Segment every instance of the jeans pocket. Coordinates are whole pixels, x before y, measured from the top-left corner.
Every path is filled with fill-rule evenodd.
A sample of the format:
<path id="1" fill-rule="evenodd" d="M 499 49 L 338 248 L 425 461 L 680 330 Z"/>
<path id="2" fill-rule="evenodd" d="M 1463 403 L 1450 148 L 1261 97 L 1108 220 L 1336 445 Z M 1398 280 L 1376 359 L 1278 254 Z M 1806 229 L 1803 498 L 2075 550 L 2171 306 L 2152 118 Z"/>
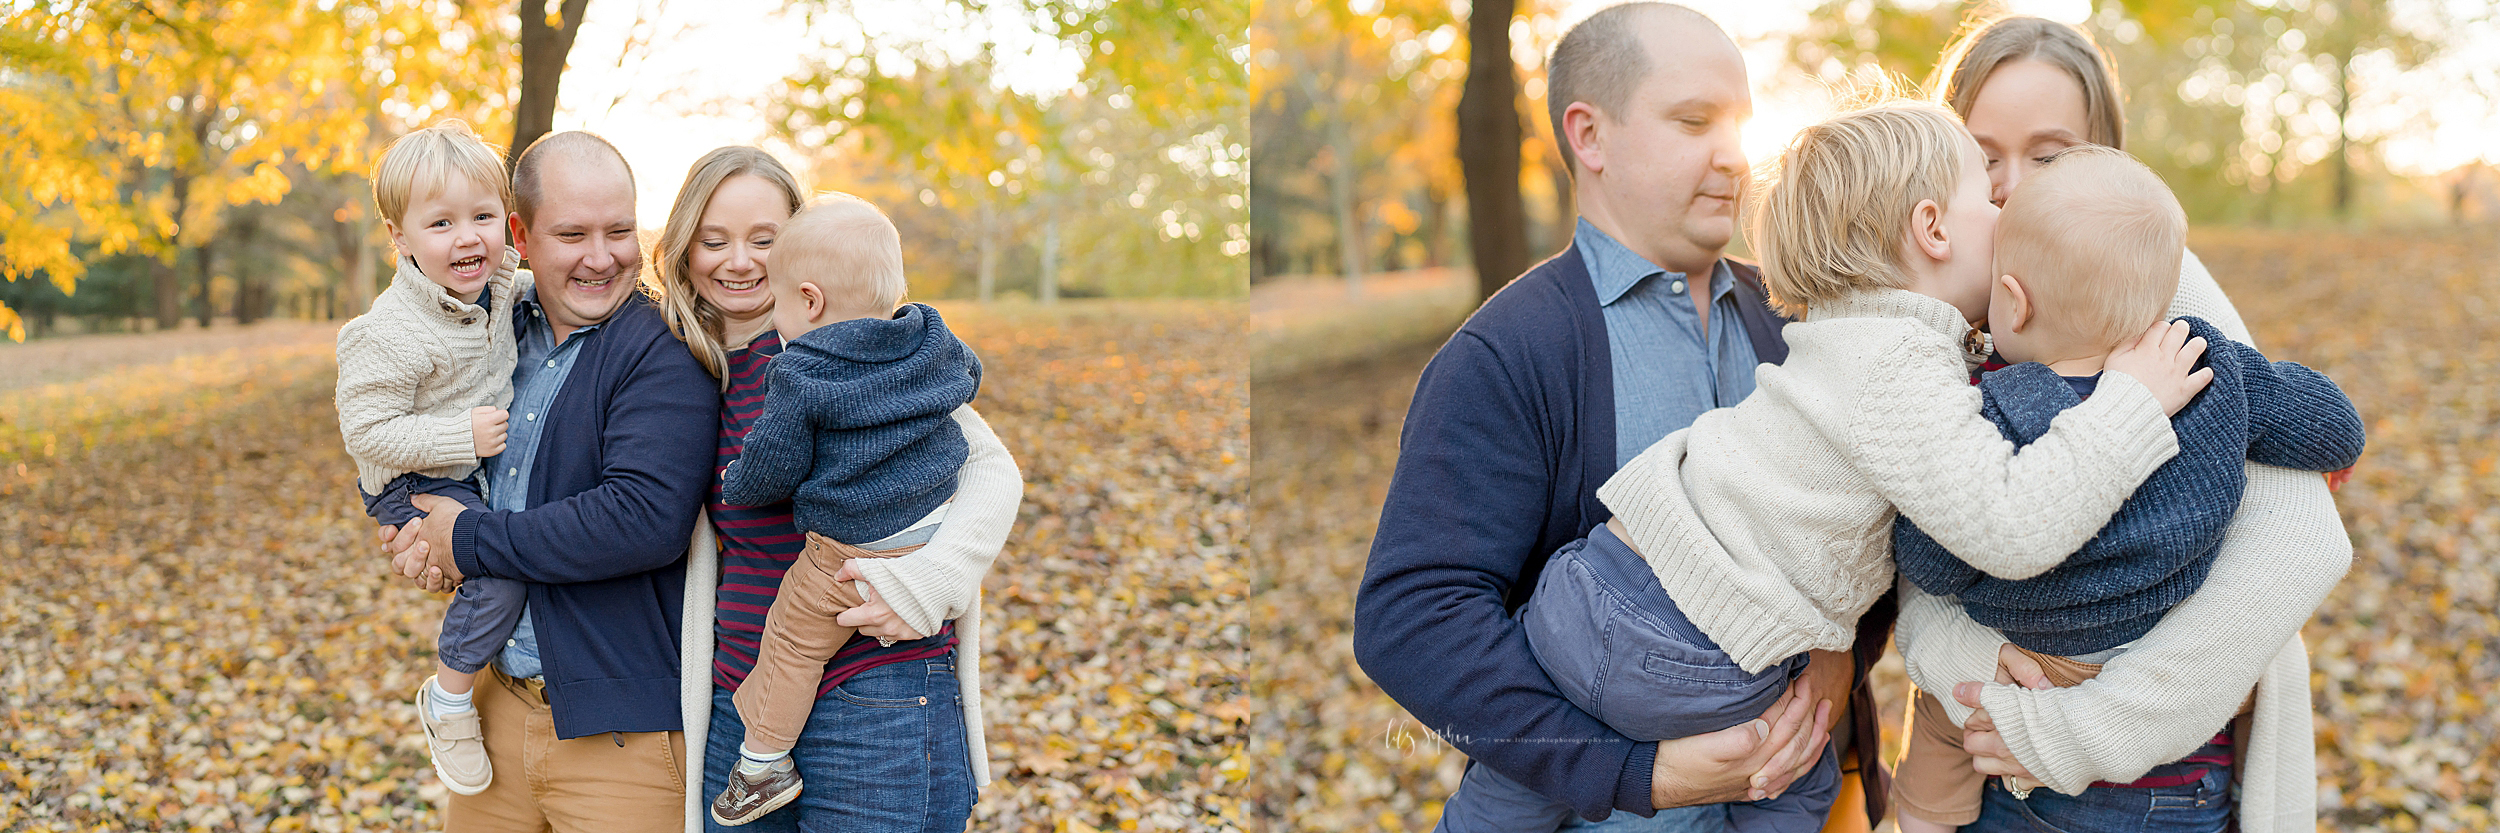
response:
<path id="1" fill-rule="evenodd" d="M 867 708 L 894 709 L 920 708 L 931 704 L 932 674 L 927 672 L 925 662 L 902 662 L 865 670 L 834 687 L 832 694 L 846 703 Z"/>

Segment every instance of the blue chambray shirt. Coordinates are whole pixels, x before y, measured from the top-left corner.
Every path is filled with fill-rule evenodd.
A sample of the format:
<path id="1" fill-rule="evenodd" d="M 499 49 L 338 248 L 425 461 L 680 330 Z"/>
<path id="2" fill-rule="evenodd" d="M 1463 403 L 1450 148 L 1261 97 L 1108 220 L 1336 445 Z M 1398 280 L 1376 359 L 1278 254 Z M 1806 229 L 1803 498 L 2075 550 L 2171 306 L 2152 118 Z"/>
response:
<path id="1" fill-rule="evenodd" d="M 572 369 L 584 337 L 602 326 L 598 323 L 576 329 L 560 345 L 553 343 L 553 333 L 525 272 L 523 293 L 513 310 L 521 318 L 506 450 L 483 463 L 488 475 L 487 505 L 494 510 L 518 511 L 529 509 L 527 487 L 535 459 L 544 417 Z M 497 662 L 498 669 L 515 680 L 542 676 L 543 670 L 531 616 L 526 607 Z"/>
<path id="2" fill-rule="evenodd" d="M 1578 221 L 1574 240 L 1587 267 L 1601 306 L 1609 343 L 1613 375 L 1618 468 L 1673 431 L 1686 427 L 1705 410 L 1736 404 L 1753 391 L 1758 358 L 1743 326 L 1733 275 L 1723 260 L 1714 264 L 1708 287 L 1712 304 L 1707 334 L 1694 308 L 1684 273 L 1669 272 L 1643 259 L 1584 219 Z"/>

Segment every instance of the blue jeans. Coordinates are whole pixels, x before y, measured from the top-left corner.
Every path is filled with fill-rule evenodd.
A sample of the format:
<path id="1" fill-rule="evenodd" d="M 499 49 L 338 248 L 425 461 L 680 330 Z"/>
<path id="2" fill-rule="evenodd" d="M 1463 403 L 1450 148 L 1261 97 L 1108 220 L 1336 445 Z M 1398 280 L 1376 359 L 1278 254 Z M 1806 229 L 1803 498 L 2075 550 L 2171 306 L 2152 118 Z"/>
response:
<path id="1" fill-rule="evenodd" d="M 859 830 L 958 833 L 967 827 L 975 795 L 952 653 L 938 658 L 901 662 L 870 669 L 846 680 L 817 702 L 790 755 L 805 786 L 797 800 L 734 831 L 814 831 Z M 703 771 L 703 800 L 707 806 L 725 788 L 728 771 L 739 761 L 739 746 L 745 732 L 729 690 L 715 686 Z M 707 817 L 706 831 L 730 831 Z"/>
<path id="2" fill-rule="evenodd" d="M 1806 668 L 1807 656 L 1791 657 L 1757 674 L 1745 672 L 1678 609 L 1643 558 L 1601 525 L 1587 538 L 1567 544 L 1548 560 L 1532 598 L 1518 613 L 1537 660 L 1567 699 L 1631 739 L 1649 741 L 1686 737 L 1722 730 L 1761 717 Z M 1472 766 L 1445 807 L 1441 829 L 1457 833 L 1559 829 L 1573 818 L 1568 808 L 1482 766 Z M 1821 762 L 1776 799 L 1715 805 L 1673 821 L 1706 829 L 1814 833 L 1821 829 L 1839 790 L 1839 766 L 1834 749 L 1826 745 Z"/>
<path id="3" fill-rule="evenodd" d="M 2073 797 L 2042 788 L 2033 790 L 2027 799 L 2015 799 L 1996 778 L 1988 778 L 1979 820 L 1960 829 L 1966 833 L 2218 833 L 2229 826 L 2236 804 L 2231 792 L 2232 773 L 2229 766 L 2172 764 L 2156 767 L 2147 776 L 2177 774 L 2203 767 L 2204 773 L 2193 782 L 2173 787 L 2092 787 Z"/>

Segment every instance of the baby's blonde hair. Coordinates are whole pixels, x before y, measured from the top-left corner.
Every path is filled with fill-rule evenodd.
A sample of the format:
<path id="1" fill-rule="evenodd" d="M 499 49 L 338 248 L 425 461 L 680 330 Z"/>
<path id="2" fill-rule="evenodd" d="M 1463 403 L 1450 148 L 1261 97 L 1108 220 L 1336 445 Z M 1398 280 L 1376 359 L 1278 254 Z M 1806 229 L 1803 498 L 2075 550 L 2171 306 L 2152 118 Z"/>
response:
<path id="1" fill-rule="evenodd" d="M 891 311 L 900 306 L 907 292 L 898 230 L 886 216 L 870 202 L 845 193 L 829 192 L 815 199 L 782 226 L 767 274 L 772 281 L 813 281 L 826 293 L 828 306 L 834 310 L 858 312 Z"/>
<path id="2" fill-rule="evenodd" d="M 374 199 L 384 219 L 396 224 L 403 221 L 408 203 L 420 193 L 437 193 L 452 176 L 465 176 L 496 191 L 508 212 L 513 202 L 511 183 L 505 171 L 501 151 L 485 141 L 460 119 L 446 119 L 399 137 L 383 153 L 372 176 Z"/>
<path id="3" fill-rule="evenodd" d="M 1996 273 L 2013 275 L 2022 282 L 2040 319 L 2092 346 L 2115 347 L 2161 320 L 2177 290 L 2188 225 L 2182 207 L 2159 176 L 2122 150 L 2085 144 L 2058 154 L 2045 168 L 2028 177 L 2006 202 L 1999 221 L 1995 251 Z"/>
<path id="4" fill-rule="evenodd" d="M 1913 279 L 1902 257 L 1912 210 L 1923 199 L 1946 208 L 1962 174 L 1968 138 L 1956 116 L 1937 104 L 1893 99 L 1849 112 L 1801 130 L 1757 178 L 1758 205 L 1750 236 L 1760 260 L 1767 292 L 1776 309 L 1793 318 L 1801 318 L 1810 306 L 1865 288 L 1907 288 Z"/>

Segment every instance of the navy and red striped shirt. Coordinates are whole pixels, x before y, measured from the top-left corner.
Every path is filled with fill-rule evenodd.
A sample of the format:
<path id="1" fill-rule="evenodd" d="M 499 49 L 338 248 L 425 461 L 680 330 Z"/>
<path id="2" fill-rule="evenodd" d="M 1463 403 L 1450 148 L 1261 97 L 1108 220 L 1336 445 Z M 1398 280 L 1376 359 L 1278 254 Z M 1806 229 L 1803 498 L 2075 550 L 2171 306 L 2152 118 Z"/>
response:
<path id="1" fill-rule="evenodd" d="M 784 345 L 776 333 L 768 330 L 745 348 L 728 353 L 731 386 L 723 399 L 715 474 L 706 505 L 719 534 L 721 571 L 715 624 L 714 684 L 733 692 L 753 668 L 767 615 L 783 578 L 804 547 L 805 533 L 795 525 L 792 503 L 787 500 L 764 506 L 734 506 L 721 503 L 721 472 L 742 452 L 745 434 L 764 408 L 766 369 Z M 849 677 L 881 665 L 942 656 L 956 645 L 952 621 L 948 621 L 935 635 L 886 647 L 866 635 L 856 635 L 830 660 L 816 696 L 821 698 Z"/>

